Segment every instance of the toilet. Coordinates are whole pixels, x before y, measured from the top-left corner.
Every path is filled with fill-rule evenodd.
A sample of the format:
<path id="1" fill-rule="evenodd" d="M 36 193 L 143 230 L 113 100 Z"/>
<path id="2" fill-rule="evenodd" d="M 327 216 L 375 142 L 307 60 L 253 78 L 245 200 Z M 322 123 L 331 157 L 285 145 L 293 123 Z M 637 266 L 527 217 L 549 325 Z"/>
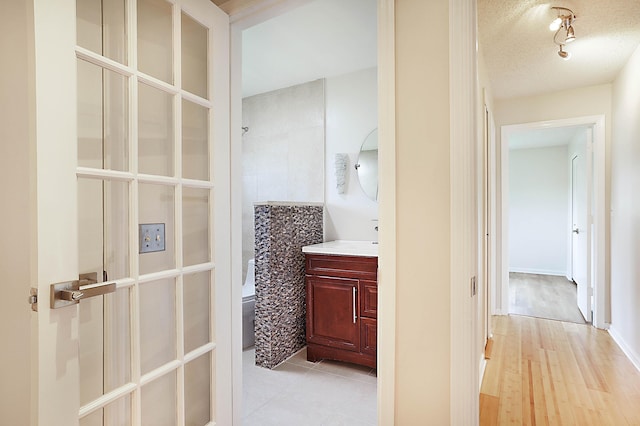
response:
<path id="1" fill-rule="evenodd" d="M 243 332 L 243 336 L 242 340 L 244 349 L 254 346 L 255 342 L 255 259 L 249 259 L 247 266 L 247 272 L 245 282 L 243 283 L 242 292 Z"/>

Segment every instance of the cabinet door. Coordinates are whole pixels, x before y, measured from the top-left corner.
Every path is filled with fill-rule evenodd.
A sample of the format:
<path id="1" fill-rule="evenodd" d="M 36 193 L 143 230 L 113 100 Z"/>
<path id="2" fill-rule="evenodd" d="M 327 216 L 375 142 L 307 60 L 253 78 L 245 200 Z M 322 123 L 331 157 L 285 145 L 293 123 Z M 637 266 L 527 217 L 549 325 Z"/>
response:
<path id="1" fill-rule="evenodd" d="M 306 280 L 307 288 L 307 339 L 308 343 L 314 343 L 346 350 L 359 351 L 360 343 L 360 330 L 357 316 L 358 302 L 357 292 L 358 280 L 354 279 L 307 276 Z"/>
<path id="2" fill-rule="evenodd" d="M 377 349 L 377 320 L 369 318 L 361 318 L 361 351 L 363 354 L 367 354 L 375 356 Z"/>
<path id="3" fill-rule="evenodd" d="M 373 318 L 377 318 L 377 282 L 368 280 L 360 280 L 360 316 L 365 317 Z"/>

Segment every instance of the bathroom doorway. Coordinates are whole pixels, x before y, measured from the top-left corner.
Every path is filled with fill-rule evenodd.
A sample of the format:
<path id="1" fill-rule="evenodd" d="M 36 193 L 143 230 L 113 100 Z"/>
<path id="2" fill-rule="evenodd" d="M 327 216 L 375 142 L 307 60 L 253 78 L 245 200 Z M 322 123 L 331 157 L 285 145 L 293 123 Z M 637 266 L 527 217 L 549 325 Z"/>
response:
<path id="1" fill-rule="evenodd" d="M 238 254 L 234 262 L 234 290 L 245 282 L 242 306 L 243 317 L 248 319 L 250 278 L 254 246 L 253 203 L 257 201 L 298 201 L 326 203 L 334 166 L 330 145 L 335 138 L 335 128 L 349 129 L 340 135 L 347 143 L 343 151 L 355 156 L 365 136 L 377 126 L 377 25 L 375 0 L 319 1 L 293 1 L 286 11 L 268 11 L 246 19 L 247 23 L 237 24 L 232 31 L 232 45 L 240 46 L 236 63 L 238 67 L 242 55 L 242 84 L 232 82 L 233 89 L 242 94 L 232 97 L 232 108 L 243 121 L 232 123 L 232 140 L 242 142 L 232 144 L 232 158 L 243 159 L 234 163 L 232 204 L 243 214 L 234 216 L 236 238 L 231 249 Z M 325 403 L 326 413 L 315 413 L 314 420 L 330 414 L 326 420 L 349 420 L 355 415 L 348 410 L 361 409 L 361 419 L 375 425 L 376 407 L 376 371 L 351 365 L 326 362 L 308 363 L 303 350 L 273 370 L 253 366 L 253 352 L 249 346 L 242 353 L 242 375 L 252 383 L 252 390 L 243 379 L 242 395 L 237 388 L 234 398 L 242 401 L 242 411 L 233 413 L 246 424 L 251 424 L 251 418 L 278 409 L 278 404 L 299 394 L 299 389 L 308 387 L 312 395 L 316 383 L 336 380 L 336 389 Z M 247 347 L 247 324 L 234 325 L 236 347 Z M 352 401 L 347 406 L 334 400 L 341 388 L 352 390 L 341 398 Z M 373 234 L 377 217 L 377 203 L 368 202 L 375 205 L 376 214 L 366 213 Z M 339 44 L 353 50 L 348 55 L 330 44 L 339 35 Z M 354 108 L 353 91 L 367 94 Z M 267 75 L 272 67 L 278 79 L 273 83 Z M 319 28 L 315 35 L 303 35 L 313 26 Z M 332 224 L 325 214 L 325 235 Z M 338 103 L 344 108 L 340 112 L 330 107 Z M 359 191 L 358 183 L 353 181 L 347 184 Z M 292 424 L 310 423 L 297 418 Z M 357 59 L 368 56 L 367 60 L 358 64 Z M 313 18 L 305 22 L 304 14 Z M 304 52 L 294 50 L 301 45 Z M 340 29 L 350 25 L 349 31 Z M 292 39 L 294 47 L 287 45 Z"/>

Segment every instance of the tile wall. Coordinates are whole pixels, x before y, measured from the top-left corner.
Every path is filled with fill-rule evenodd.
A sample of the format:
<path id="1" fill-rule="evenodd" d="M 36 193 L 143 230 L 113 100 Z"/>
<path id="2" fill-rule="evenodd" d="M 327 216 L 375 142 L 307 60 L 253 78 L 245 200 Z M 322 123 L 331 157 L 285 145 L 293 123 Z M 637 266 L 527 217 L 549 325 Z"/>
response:
<path id="1" fill-rule="evenodd" d="M 305 259 L 301 249 L 306 245 L 321 243 L 323 239 L 323 208 L 322 204 L 308 205 L 285 203 L 255 205 L 255 228 L 256 240 L 255 263 L 255 282 L 256 286 L 255 303 L 255 341 L 256 365 L 272 369 L 306 345 L 305 268 Z"/>
<path id="2" fill-rule="evenodd" d="M 314 81 L 254 96 L 243 99 L 243 119 L 242 126 L 247 128 L 242 137 L 243 189 L 243 279 L 246 275 L 247 260 L 254 257 L 254 201 L 324 202 L 325 108 L 324 79 Z"/>

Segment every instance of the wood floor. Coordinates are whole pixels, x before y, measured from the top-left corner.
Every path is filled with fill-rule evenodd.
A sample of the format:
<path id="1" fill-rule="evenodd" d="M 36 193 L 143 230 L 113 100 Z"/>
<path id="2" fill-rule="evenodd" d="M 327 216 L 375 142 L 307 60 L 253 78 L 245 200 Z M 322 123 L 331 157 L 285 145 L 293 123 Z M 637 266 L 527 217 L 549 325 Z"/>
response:
<path id="1" fill-rule="evenodd" d="M 640 374 L 605 331 L 585 325 L 515 315 L 493 317 L 494 341 L 491 359 L 488 361 L 481 389 L 480 404 L 480 425 L 590 425 L 605 426 L 640 425 Z"/>
<path id="2" fill-rule="evenodd" d="M 577 305 L 576 284 L 562 276 L 543 275 L 509 272 L 509 313 L 578 323 L 585 324 L 584 319 Z"/>

